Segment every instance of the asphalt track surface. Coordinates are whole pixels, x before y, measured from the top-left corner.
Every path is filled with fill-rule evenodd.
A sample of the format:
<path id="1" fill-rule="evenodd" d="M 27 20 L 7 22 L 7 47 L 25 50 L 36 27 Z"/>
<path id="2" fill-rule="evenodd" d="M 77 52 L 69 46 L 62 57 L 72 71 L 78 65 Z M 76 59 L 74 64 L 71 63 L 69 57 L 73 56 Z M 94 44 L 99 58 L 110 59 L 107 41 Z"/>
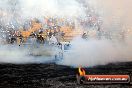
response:
<path id="1" fill-rule="evenodd" d="M 100 84 L 96 85 L 92 84 L 88 85 L 87 84 L 83 85 L 78 85 L 76 82 L 76 80 L 77 68 L 70 67 L 68 66 L 58 65 L 54 63 L 42 64 L 5 64 L 6 63 L 2 64 L 1 62 L 0 67 L 0 88 L 132 88 L 132 85 L 126 84 L 110 84 L 112 85 L 104 84 L 106 85 Z M 126 62 L 122 63 L 114 63 L 106 65 L 102 65 L 93 67 L 85 68 L 87 74 L 131 74 L 132 72 L 132 62 Z"/>

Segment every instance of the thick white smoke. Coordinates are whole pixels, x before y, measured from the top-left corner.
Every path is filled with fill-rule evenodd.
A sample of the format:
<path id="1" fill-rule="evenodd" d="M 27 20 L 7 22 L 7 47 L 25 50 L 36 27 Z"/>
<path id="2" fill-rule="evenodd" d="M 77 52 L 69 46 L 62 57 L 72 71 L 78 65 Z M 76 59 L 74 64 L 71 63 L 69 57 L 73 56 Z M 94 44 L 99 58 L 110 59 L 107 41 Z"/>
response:
<path id="1" fill-rule="evenodd" d="M 86 41 L 80 38 L 75 39 L 72 41 L 72 45 L 73 45 L 71 53 L 66 54 L 64 59 L 62 62 L 62 64 L 77 66 L 90 66 L 106 64 L 116 62 L 132 61 L 132 54 L 131 56 L 132 48 L 131 49 L 132 41 L 132 17 L 131 13 L 130 8 L 132 8 L 132 4 L 131 6 L 132 1 L 130 0 L 90 0 L 92 2 L 90 2 L 93 6 L 97 12 L 98 12 L 103 20 L 103 25 L 102 23 L 101 31 L 105 32 L 110 33 L 112 39 L 111 40 L 105 39 L 106 38 L 100 40 L 96 39 L 90 39 Z M 119 41 L 119 35 L 124 37 Z"/>
<path id="2" fill-rule="evenodd" d="M 129 42 L 124 43 L 118 41 L 118 42 L 113 41 L 105 39 L 101 40 L 94 39 L 84 40 L 81 38 L 77 38 L 71 42 L 72 46 L 71 51 L 70 51 L 67 53 L 65 53 L 64 58 L 61 63 L 62 64 L 66 65 L 79 66 L 88 66 L 103 65 L 110 63 L 130 61 L 132 61 L 132 53 L 131 55 L 132 50 L 131 46 L 132 42 L 130 42 L 132 40 L 129 40 Z"/>
<path id="3" fill-rule="evenodd" d="M 84 13 L 82 8 L 80 4 L 75 0 L 68 0 L 64 1 L 60 0 L 38 0 L 40 1 L 36 0 L 29 0 L 23 1 L 25 0 L 18 0 L 20 1 L 21 9 L 22 7 L 23 16 L 30 17 L 35 17 L 39 18 L 37 17 L 50 16 L 62 16 L 60 17 L 66 16 L 71 17 L 69 16 L 75 17 L 81 15 L 85 14 Z"/>
<path id="4" fill-rule="evenodd" d="M 37 47 L 36 51 L 34 48 L 32 51 L 28 48 L 26 47 L 18 47 L 18 45 L 6 45 L 5 47 L 4 42 L 6 40 L 2 39 L 3 38 L 4 32 L 6 32 L 6 29 L 7 25 L 16 30 L 17 30 L 24 24 L 26 20 L 30 20 L 36 18 L 42 20 L 42 22 L 44 21 L 44 17 L 59 17 L 63 18 L 67 17 L 72 18 L 76 17 L 75 18 L 79 16 L 84 15 L 83 8 L 76 0 L 68 0 L 64 1 L 60 0 L 4 0 L 0 0 L 0 30 L 0 50 L 0 62 L 17 63 L 41 63 L 49 61 L 51 61 L 53 57 L 50 58 L 50 60 L 48 55 L 47 57 L 47 54 L 50 54 L 52 57 L 56 51 L 51 49 L 50 49 L 51 51 L 50 52 L 44 49 L 40 49 L 39 47 L 39 51 Z M 38 54 L 34 57 L 35 56 L 30 56 L 31 53 Z M 42 57 L 35 57 L 38 55 L 42 55 Z M 14 26 L 17 25 L 18 27 Z M 1 39 L 1 35 L 2 37 Z M 46 57 L 45 55 L 46 54 Z"/>
<path id="5" fill-rule="evenodd" d="M 131 26 L 132 20 L 132 12 L 129 11 L 132 7 L 131 2 L 132 4 L 132 0 L 80 0 L 30 0 L 0 0 L 0 15 L 1 17 L 0 22 L 2 25 L 9 24 L 11 20 L 15 20 L 19 25 L 27 19 L 38 18 L 42 18 L 42 20 L 44 16 L 49 16 L 49 17 L 53 16 L 66 17 L 75 18 L 79 18 L 80 16 L 84 17 L 87 16 L 85 7 L 89 7 L 88 12 L 89 10 L 94 13 L 97 13 L 103 21 L 102 28 L 101 26 L 101 31 L 110 32 L 112 33 L 110 34 L 116 35 L 120 34 L 122 31 L 125 32 L 127 37 L 122 41 L 116 41 L 104 39 L 99 40 L 97 39 L 89 38 L 89 40 L 83 40 L 80 38 L 75 39 L 71 42 L 72 46 L 71 51 L 68 52 L 68 56 L 67 54 L 65 54 L 64 59 L 60 63 L 65 65 L 76 66 L 91 66 L 110 63 L 110 62 L 131 61 L 132 61 L 132 54 L 131 56 L 132 48 L 131 49 L 132 41 L 132 34 L 130 33 L 132 29 L 132 24 Z M 31 62 L 45 62 L 42 58 L 36 59 L 27 55 L 28 52 L 29 54 L 29 50 L 25 49 L 22 50 L 17 47 L 13 48 L 9 48 L 12 46 L 5 46 L 3 49 L 3 45 L 1 46 L 0 47 L 1 51 L 0 52 L 0 62 L 18 63 Z M 116 38 L 115 35 L 114 38 Z"/>
<path id="6" fill-rule="evenodd" d="M 30 20 L 34 18 L 35 18 L 39 19 L 43 21 L 44 19 L 44 17 L 59 17 L 63 18 L 68 17 L 75 19 L 74 18 L 85 15 L 85 13 L 83 9 L 85 9 L 81 6 L 80 2 L 79 4 L 76 0 L 65 0 L 67 1 L 57 0 L 28 0 L 24 1 L 26 0 L 0 0 L 0 13 L 2 24 L 4 21 L 4 24 L 8 24 L 14 20 L 15 20 L 16 23 L 20 24 L 24 23 L 27 19 Z"/>
<path id="7" fill-rule="evenodd" d="M 21 45 L 23 46 L 13 45 L 1 45 L 0 48 L 0 62 L 3 63 L 13 63 L 17 64 L 30 63 L 43 63 L 52 62 L 55 58 L 56 50 L 50 47 L 46 47 L 46 48 L 43 46 L 42 46 L 38 48 L 34 48 L 37 47 L 32 45 L 28 46 L 25 46 Z"/>
<path id="8" fill-rule="evenodd" d="M 130 8 L 132 8 L 132 4 L 131 6 L 132 1 L 130 0 L 115 0 L 117 1 L 113 0 L 106 0 L 108 1 L 104 0 L 92 0 L 96 2 L 96 6 L 98 9 L 98 11 L 100 11 L 102 15 L 102 20 L 103 18 L 104 25 L 102 25 L 106 28 L 104 30 L 108 29 L 113 31 L 116 30 L 122 30 L 124 27 L 126 31 L 126 28 L 131 28 L 132 24 L 131 25 L 132 19 L 132 11 L 131 13 Z"/>

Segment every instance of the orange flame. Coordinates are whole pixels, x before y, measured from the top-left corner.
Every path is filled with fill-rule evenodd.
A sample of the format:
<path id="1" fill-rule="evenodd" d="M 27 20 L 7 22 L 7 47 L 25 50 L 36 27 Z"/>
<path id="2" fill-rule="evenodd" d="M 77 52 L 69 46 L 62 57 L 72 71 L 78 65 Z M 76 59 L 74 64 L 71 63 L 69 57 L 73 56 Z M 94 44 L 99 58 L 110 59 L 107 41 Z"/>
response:
<path id="1" fill-rule="evenodd" d="M 84 76 L 86 74 L 84 69 L 80 67 L 78 68 L 79 74 L 80 76 Z"/>

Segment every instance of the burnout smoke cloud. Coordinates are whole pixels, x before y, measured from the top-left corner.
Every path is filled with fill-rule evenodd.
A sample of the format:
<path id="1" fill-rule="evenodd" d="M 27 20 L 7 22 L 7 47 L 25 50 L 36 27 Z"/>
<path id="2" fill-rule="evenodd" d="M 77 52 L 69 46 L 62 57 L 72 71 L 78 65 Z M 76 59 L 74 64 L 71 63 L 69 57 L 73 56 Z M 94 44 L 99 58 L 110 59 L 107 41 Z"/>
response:
<path id="1" fill-rule="evenodd" d="M 132 50 L 131 46 L 132 42 L 132 23 L 131 25 L 132 20 L 131 11 L 130 13 L 129 8 L 132 8 L 131 4 L 132 2 L 131 0 L 125 0 L 127 1 L 121 0 L 115 0 L 117 1 L 111 0 L 91 0 L 91 3 L 98 13 L 100 13 L 100 17 L 102 18 L 103 22 L 102 26 L 101 28 L 102 32 L 107 32 L 111 36 L 111 40 L 109 40 L 105 38 L 100 40 L 94 39 L 90 39 L 86 41 L 85 41 L 80 38 L 75 39 L 72 43 L 73 47 L 72 46 L 73 50 L 70 55 L 68 54 L 62 62 L 68 65 L 79 66 L 92 66 L 96 65 L 105 64 L 116 62 L 131 61 L 132 61 L 132 56 L 131 54 Z M 119 41 L 118 42 L 119 37 L 118 35 L 124 36 L 124 38 Z M 114 2 L 114 6 L 113 4 Z"/>
<path id="2" fill-rule="evenodd" d="M 110 63 L 110 62 L 131 61 L 132 56 L 131 53 L 132 49 L 131 46 L 132 42 L 131 37 L 132 39 L 132 32 L 131 34 L 132 28 L 132 14 L 129 10 L 129 8 L 132 8 L 131 4 L 132 2 L 131 0 L 115 0 L 117 1 L 111 0 L 59 0 L 4 0 L 0 0 L 0 24 L 4 26 L 9 25 L 13 26 L 15 30 L 19 30 L 17 29 L 28 19 L 38 18 L 39 19 L 43 21 L 43 17 L 45 16 L 49 17 L 51 16 L 55 16 L 63 18 L 63 17 L 75 19 L 77 21 L 79 20 L 77 19 L 82 19 L 86 20 L 85 18 L 90 16 L 91 15 L 95 15 L 99 19 L 103 21 L 100 28 L 101 32 L 106 32 L 110 34 L 112 39 L 112 40 L 107 39 L 103 38 L 100 40 L 92 38 L 90 38 L 86 41 L 81 39 L 82 38 L 76 38 L 71 41 L 72 47 L 71 46 L 71 51 L 68 52 L 68 55 L 66 54 L 63 60 L 59 62 L 61 64 L 73 66 L 91 66 Z M 1 44 L 0 49 L 3 51 L 0 51 L 0 62 L 20 63 L 29 62 L 44 62 L 46 61 L 41 59 L 44 57 L 40 58 L 36 58 L 39 60 L 37 61 L 31 57 L 27 56 L 27 53 L 29 53 L 29 50 L 25 49 L 21 52 L 19 48 L 14 46 L 13 45 L 14 48 L 10 54 L 9 49 L 9 48 L 13 46 L 3 47 Z M 86 32 L 87 31 L 91 31 L 92 30 L 88 27 L 82 27 L 78 22 L 78 27 L 83 29 L 84 28 Z M 115 36 L 120 34 L 123 33 L 122 35 L 126 38 L 118 42 L 118 36 Z M 4 30 L 4 27 L 2 27 L 1 30 Z M 0 35 L 4 35 L 1 32 Z M 113 1 L 115 5 L 113 5 Z M 94 29 L 95 27 L 91 28 Z M 21 58 L 26 58 L 24 59 Z"/>

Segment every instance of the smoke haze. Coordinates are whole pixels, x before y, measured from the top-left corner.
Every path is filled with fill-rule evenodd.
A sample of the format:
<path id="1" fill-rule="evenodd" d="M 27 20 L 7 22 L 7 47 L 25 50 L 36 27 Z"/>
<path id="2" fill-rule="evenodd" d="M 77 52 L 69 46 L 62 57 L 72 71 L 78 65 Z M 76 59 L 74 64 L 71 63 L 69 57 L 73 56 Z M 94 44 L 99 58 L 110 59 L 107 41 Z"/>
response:
<path id="1" fill-rule="evenodd" d="M 131 49 L 132 41 L 132 32 L 131 34 L 132 28 L 132 13 L 130 10 L 132 7 L 131 2 L 132 4 L 132 0 L 64 0 L 13 0 L 0 0 L 0 13 L 1 11 L 0 16 L 1 17 L 0 22 L 2 25 L 10 24 L 10 22 L 20 27 L 23 22 L 27 19 L 39 18 L 41 19 L 45 16 L 53 16 L 64 17 L 75 18 L 84 17 L 90 14 L 86 12 L 86 7 L 90 7 L 88 8 L 97 15 L 98 14 L 100 19 L 103 21 L 101 27 L 101 31 L 111 33 L 113 39 L 111 40 L 104 38 L 103 38 L 99 40 L 95 38 L 89 38 L 88 40 L 84 40 L 79 37 L 80 38 L 76 38 L 70 43 L 72 44 L 71 51 L 68 52 L 68 56 L 66 53 L 63 60 L 58 63 L 60 64 L 74 66 L 93 66 L 97 65 L 110 63 L 114 62 L 131 61 L 132 61 L 132 54 L 131 56 L 132 48 Z M 6 47 L 0 46 L 1 51 L 0 52 L 0 62 L 18 63 L 39 62 L 46 62 L 41 58 L 37 61 L 33 58 L 29 56 L 27 56 L 28 50 L 24 49 L 25 50 L 20 51 L 18 47 L 14 47 L 16 48 L 12 50 L 10 50 L 9 46 L 8 48 Z M 117 36 L 122 33 L 124 33 L 125 37 L 123 40 L 119 41 L 118 40 Z M 90 31 L 88 28 L 86 30 Z"/>
<path id="2" fill-rule="evenodd" d="M 72 46 L 73 51 L 71 51 L 71 53 L 66 54 L 65 58 L 62 63 L 62 64 L 64 63 L 68 65 L 79 66 L 89 66 L 100 65 L 104 65 L 109 63 L 118 62 L 132 61 L 132 56 L 131 54 L 132 50 L 131 46 L 132 42 L 132 20 L 132 12 L 128 9 L 132 8 L 131 4 L 132 2 L 131 0 L 93 0 L 89 0 L 92 2 L 90 2 L 95 9 L 100 15 L 101 19 L 102 17 L 103 23 L 101 29 L 104 32 L 110 33 L 112 37 L 112 40 L 107 39 L 105 38 L 100 40 L 96 39 L 88 39 L 87 41 L 80 38 L 75 38 L 72 42 L 73 48 Z M 118 41 L 119 35 L 123 35 L 121 34 L 122 32 L 125 37 L 120 41 Z"/>
<path id="3" fill-rule="evenodd" d="M 62 64 L 67 65 L 71 65 L 76 67 L 79 66 L 87 66 L 104 65 L 110 63 L 123 62 L 128 61 L 132 61 L 132 56 L 131 54 L 132 50 L 131 46 L 132 42 L 126 43 L 125 44 L 121 42 L 114 42 L 110 40 L 104 39 L 103 40 L 91 39 L 87 40 L 87 41 L 80 38 L 75 38 L 77 39 L 73 40 L 71 44 L 73 45 L 72 50 L 65 54 L 64 58 L 61 63 Z"/>

